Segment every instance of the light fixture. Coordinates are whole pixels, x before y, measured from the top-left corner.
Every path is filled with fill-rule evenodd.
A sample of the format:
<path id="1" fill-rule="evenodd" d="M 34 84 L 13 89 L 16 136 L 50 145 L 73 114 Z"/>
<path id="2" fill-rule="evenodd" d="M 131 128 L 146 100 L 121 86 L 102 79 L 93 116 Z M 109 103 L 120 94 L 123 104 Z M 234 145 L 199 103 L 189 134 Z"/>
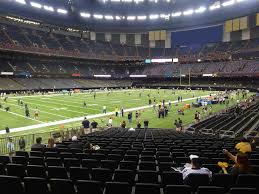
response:
<path id="1" fill-rule="evenodd" d="M 103 17 L 107 20 L 113 20 L 115 18 L 111 15 L 106 15 Z"/>
<path id="2" fill-rule="evenodd" d="M 154 20 L 159 18 L 159 15 L 157 14 L 153 14 L 149 16 L 149 19 Z"/>
<path id="3" fill-rule="evenodd" d="M 81 11 L 80 16 L 86 18 L 90 18 L 91 16 L 91 14 L 90 13 L 82 12 Z"/>
<path id="4" fill-rule="evenodd" d="M 57 12 L 63 14 L 67 14 L 69 12 L 67 10 L 61 9 L 57 9 Z"/>
<path id="5" fill-rule="evenodd" d="M 230 1 L 226 1 L 222 3 L 223 8 L 224 7 L 232 5 L 235 3 L 235 0 L 228 0 Z"/>
<path id="6" fill-rule="evenodd" d="M 96 19 L 103 19 L 103 15 L 99 14 L 95 14 L 92 16 Z"/>
<path id="7" fill-rule="evenodd" d="M 117 20 L 121 20 L 122 19 L 121 16 L 115 16 L 116 21 Z"/>
<path id="8" fill-rule="evenodd" d="M 43 8 L 47 11 L 54 12 L 54 8 L 51 6 L 44 5 Z"/>
<path id="9" fill-rule="evenodd" d="M 136 16 L 127 16 L 127 20 L 132 21 L 134 21 L 136 18 Z"/>
<path id="10" fill-rule="evenodd" d="M 170 15 L 173 17 L 178 17 L 182 15 L 182 12 L 174 12 Z"/>
<path id="11" fill-rule="evenodd" d="M 194 13 L 201 13 L 205 12 L 207 8 L 205 7 L 200 7 L 194 11 L 196 12 Z"/>
<path id="12" fill-rule="evenodd" d="M 30 2 L 31 6 L 36 8 L 41 9 L 42 7 L 42 5 L 38 3 L 34 2 Z"/>
<path id="13" fill-rule="evenodd" d="M 147 16 L 143 15 L 144 16 L 137 16 L 137 19 L 140 20 L 146 20 Z"/>
<path id="14" fill-rule="evenodd" d="M 24 0 L 15 0 L 17 3 L 25 5 L 26 3 L 26 1 Z"/>
<path id="15" fill-rule="evenodd" d="M 183 15 L 192 15 L 194 12 L 194 10 L 192 9 L 188 10 L 187 10 L 183 12 Z"/>

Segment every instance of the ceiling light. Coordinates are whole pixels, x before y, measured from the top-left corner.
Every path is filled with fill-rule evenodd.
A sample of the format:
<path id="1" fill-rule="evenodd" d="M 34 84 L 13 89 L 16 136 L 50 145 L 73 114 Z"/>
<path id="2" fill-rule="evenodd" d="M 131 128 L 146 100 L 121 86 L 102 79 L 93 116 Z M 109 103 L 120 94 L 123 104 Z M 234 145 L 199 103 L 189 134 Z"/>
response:
<path id="1" fill-rule="evenodd" d="M 196 12 L 194 13 L 201 13 L 205 12 L 207 8 L 205 7 L 200 7 L 194 11 Z"/>
<path id="2" fill-rule="evenodd" d="M 127 16 L 127 20 L 132 21 L 136 19 L 136 16 Z"/>
<path id="3" fill-rule="evenodd" d="M 175 12 L 170 15 L 173 17 L 178 17 L 182 15 L 182 12 Z"/>
<path id="4" fill-rule="evenodd" d="M 190 9 L 191 10 L 187 10 L 183 12 L 183 15 L 192 15 L 194 12 L 194 10 Z"/>
<path id="5" fill-rule="evenodd" d="M 63 14 L 67 14 L 69 12 L 67 10 L 61 9 L 57 9 L 57 12 Z"/>
<path id="6" fill-rule="evenodd" d="M 42 5 L 38 3 L 34 2 L 30 2 L 31 6 L 36 8 L 41 9 L 42 7 Z"/>
<path id="7" fill-rule="evenodd" d="M 91 16 L 91 14 L 89 13 L 82 12 L 80 13 L 81 17 L 88 18 L 92 17 Z"/>
<path id="8" fill-rule="evenodd" d="M 211 10 L 219 9 L 221 6 L 220 1 L 218 1 L 216 2 L 209 7 L 210 11 Z"/>
<path id="9" fill-rule="evenodd" d="M 154 19 L 158 19 L 159 17 L 159 15 L 157 14 L 153 14 L 149 16 L 149 19 L 154 20 Z"/>
<path id="10" fill-rule="evenodd" d="M 122 19 L 121 16 L 115 16 L 116 21 L 117 20 L 121 20 Z"/>
<path id="11" fill-rule="evenodd" d="M 230 0 L 225 2 L 224 3 L 223 1 L 222 6 L 226 7 L 227 6 L 233 5 L 235 2 L 235 0 Z"/>
<path id="12" fill-rule="evenodd" d="M 137 19 L 140 20 L 146 20 L 147 16 L 143 16 L 145 15 L 141 16 L 137 16 Z"/>
<path id="13" fill-rule="evenodd" d="M 107 15 L 103 17 L 107 20 L 113 20 L 115 18 L 111 15 Z"/>
<path id="14" fill-rule="evenodd" d="M 24 0 L 15 0 L 17 3 L 25 5 L 26 3 L 26 1 Z"/>
<path id="15" fill-rule="evenodd" d="M 54 8 L 53 7 L 44 5 L 43 8 L 47 11 L 49 11 L 54 12 Z"/>
<path id="16" fill-rule="evenodd" d="M 93 17 L 96 19 L 103 19 L 103 15 L 98 14 L 94 14 Z"/>

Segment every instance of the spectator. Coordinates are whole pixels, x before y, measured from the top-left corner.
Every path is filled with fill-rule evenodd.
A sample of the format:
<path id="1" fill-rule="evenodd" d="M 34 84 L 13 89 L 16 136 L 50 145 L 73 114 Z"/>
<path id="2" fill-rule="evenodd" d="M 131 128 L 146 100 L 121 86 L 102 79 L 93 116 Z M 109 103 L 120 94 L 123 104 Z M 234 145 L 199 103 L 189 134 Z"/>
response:
<path id="1" fill-rule="evenodd" d="M 245 138 L 243 138 L 245 137 L 241 138 L 241 142 L 237 144 L 236 143 L 235 150 L 236 148 L 239 152 L 244 153 L 250 153 L 252 150 L 250 142 Z"/>
<path id="2" fill-rule="evenodd" d="M 224 149 L 223 152 L 225 154 L 233 161 L 235 162 L 235 165 L 231 168 L 229 169 L 229 173 L 232 174 L 236 175 L 243 174 L 252 174 L 254 173 L 253 169 L 250 165 L 249 163 L 248 156 L 245 154 L 240 152 L 239 154 L 238 152 L 236 156 L 235 156 L 231 154 L 231 153 Z"/>
<path id="3" fill-rule="evenodd" d="M 123 120 L 120 125 L 122 128 L 126 128 L 126 124 L 125 120 Z"/>
<path id="4" fill-rule="evenodd" d="M 141 127 L 141 122 L 139 120 L 137 123 L 137 129 L 140 129 Z"/>
<path id="5" fill-rule="evenodd" d="M 13 156 L 13 155 L 15 152 L 14 144 L 12 138 L 11 137 L 8 139 L 7 148 L 9 156 Z"/>
<path id="6" fill-rule="evenodd" d="M 72 143 L 68 145 L 68 148 L 72 149 L 70 148 L 82 149 L 83 145 L 82 145 L 80 141 L 79 143 L 77 136 L 73 136 L 72 139 Z"/>
<path id="7" fill-rule="evenodd" d="M 181 132 L 183 129 L 183 121 L 179 118 L 178 117 L 178 121 L 180 128 Z"/>
<path id="8" fill-rule="evenodd" d="M 191 155 L 190 158 L 191 162 L 191 166 L 188 166 L 184 168 L 181 172 L 182 172 L 184 181 L 186 181 L 188 179 L 188 175 L 191 174 L 205 174 L 209 176 L 211 179 L 212 173 L 209 169 L 201 167 L 202 166 L 201 161 L 199 157 L 195 155 Z"/>
<path id="9" fill-rule="evenodd" d="M 90 125 L 89 119 L 88 121 L 86 116 L 82 122 L 83 127 L 85 128 L 89 128 L 89 123 Z"/>
<path id="10" fill-rule="evenodd" d="M 25 151 L 26 143 L 23 137 L 20 137 L 19 142 L 18 141 L 19 145 L 20 151 Z"/>
<path id="11" fill-rule="evenodd" d="M 146 120 L 144 120 L 143 124 L 144 122 L 144 129 L 147 129 L 149 124 L 149 122 L 146 118 Z"/>
<path id="12" fill-rule="evenodd" d="M 129 112 L 128 115 L 128 122 L 131 123 L 132 123 L 132 112 Z"/>
<path id="13" fill-rule="evenodd" d="M 91 143 L 87 142 L 85 145 L 85 149 L 88 150 L 92 150 L 93 149 L 93 145 Z"/>
<path id="14" fill-rule="evenodd" d="M 36 139 L 36 143 L 31 146 L 31 149 L 36 148 L 44 148 L 45 147 L 42 143 L 42 138 L 41 137 L 37 137 Z"/>
<path id="15" fill-rule="evenodd" d="M 180 123 L 179 123 L 176 119 L 174 124 L 176 127 L 176 131 L 181 131 Z"/>
<path id="16" fill-rule="evenodd" d="M 91 122 L 91 127 L 94 129 L 96 129 L 98 125 L 98 124 L 94 119 L 92 123 Z"/>
<path id="17" fill-rule="evenodd" d="M 111 117 L 110 117 L 108 121 L 108 127 L 112 127 L 112 123 L 113 121 Z"/>
<path id="18" fill-rule="evenodd" d="M 48 144 L 47 147 L 50 148 L 55 148 L 56 146 L 55 142 L 53 138 L 49 138 L 48 140 Z"/>

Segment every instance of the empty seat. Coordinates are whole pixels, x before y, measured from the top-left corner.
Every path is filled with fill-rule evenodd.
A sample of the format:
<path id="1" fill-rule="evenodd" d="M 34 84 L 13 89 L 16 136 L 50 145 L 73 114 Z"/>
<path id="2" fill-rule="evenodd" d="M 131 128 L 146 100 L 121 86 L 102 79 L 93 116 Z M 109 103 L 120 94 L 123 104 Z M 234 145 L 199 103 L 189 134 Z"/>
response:
<path id="1" fill-rule="evenodd" d="M 172 158 L 169 156 L 160 156 L 157 158 L 158 162 L 172 162 Z"/>
<path id="2" fill-rule="evenodd" d="M 37 157 L 43 157 L 44 156 L 43 152 L 39 151 L 31 151 L 30 154 L 30 156 Z"/>
<path id="3" fill-rule="evenodd" d="M 118 165 L 117 161 L 111 160 L 102 160 L 101 163 L 101 168 L 105 168 L 109 169 L 114 170 L 118 167 Z"/>
<path id="4" fill-rule="evenodd" d="M 210 182 L 209 176 L 205 174 L 190 174 L 185 178 L 184 183 L 190 186 L 191 186 L 192 190 L 195 192 L 199 185 L 200 186 L 208 186 Z"/>
<path id="5" fill-rule="evenodd" d="M 63 179 L 67 179 L 68 177 L 68 175 L 65 168 L 64 167 L 56 166 L 52 166 L 47 168 L 48 173 L 48 177 L 51 178 Z"/>
<path id="6" fill-rule="evenodd" d="M 77 167 L 70 167 L 70 179 L 74 181 L 77 180 L 90 180 L 89 170 L 87 168 L 81 167 L 83 168 Z"/>
<path id="7" fill-rule="evenodd" d="M 26 176 L 25 167 L 23 165 L 19 164 L 8 164 L 6 165 L 7 171 L 7 175 L 10 176 L 16 176 L 22 178 Z"/>
<path id="8" fill-rule="evenodd" d="M 257 188 L 241 188 L 235 187 L 237 188 L 231 188 L 230 190 L 230 194 L 257 194 L 258 193 L 256 189 Z"/>
<path id="9" fill-rule="evenodd" d="M 235 177 L 233 175 L 229 174 L 213 174 L 212 179 L 211 185 L 220 187 L 224 187 L 226 192 L 227 191 L 231 188 L 229 187 L 232 187 L 235 183 Z"/>
<path id="10" fill-rule="evenodd" d="M 136 170 L 137 166 L 137 163 L 133 161 L 121 161 L 119 166 L 120 168 L 120 169 L 135 170 Z"/>
<path id="11" fill-rule="evenodd" d="M 139 155 L 139 151 L 137 150 L 129 150 L 125 153 L 128 155 Z"/>
<path id="12" fill-rule="evenodd" d="M 138 172 L 138 182 L 141 183 L 154 183 L 154 184 L 158 183 L 158 175 L 156 171 L 149 171 L 145 170 L 141 170 L 139 171 Z"/>
<path id="13" fill-rule="evenodd" d="M 224 188 L 220 187 L 210 186 L 199 186 L 197 190 L 197 194 L 223 194 L 225 193 Z"/>
<path id="14" fill-rule="evenodd" d="M 162 172 L 161 176 L 161 180 L 163 185 L 182 185 L 183 183 L 183 177 L 182 173 L 169 171 L 166 171 Z"/>
<path id="15" fill-rule="evenodd" d="M 108 154 L 107 158 L 108 160 L 112 160 L 117 161 L 117 162 L 122 160 L 122 156 L 117 154 Z"/>
<path id="16" fill-rule="evenodd" d="M 81 164 L 79 159 L 73 158 L 65 158 L 64 161 L 64 166 L 65 166 L 68 171 L 70 167 L 80 167 Z"/>
<path id="17" fill-rule="evenodd" d="M 77 188 L 77 194 L 85 194 L 86 192 L 90 194 L 101 194 L 103 193 L 101 183 L 99 181 L 87 180 L 80 180 L 76 182 Z"/>
<path id="18" fill-rule="evenodd" d="M 189 194 L 193 193 L 191 191 L 191 187 L 186 185 L 167 185 L 164 190 L 164 193 L 167 194 Z"/>
<path id="19" fill-rule="evenodd" d="M 36 157 L 32 156 L 28 158 L 29 165 L 45 165 L 44 160 L 44 158 L 42 157 Z"/>
<path id="20" fill-rule="evenodd" d="M 27 175 L 30 177 L 35 177 L 46 178 L 46 172 L 44 167 L 39 165 L 28 165 L 27 168 Z"/>
<path id="21" fill-rule="evenodd" d="M 63 166 L 63 164 L 60 158 L 47 158 L 46 161 L 47 166 Z"/>
<path id="22" fill-rule="evenodd" d="M 45 152 L 44 155 L 46 158 L 58 158 L 59 156 L 60 155 L 56 152 Z"/>
<path id="23" fill-rule="evenodd" d="M 105 160 L 106 158 L 106 156 L 104 154 L 94 153 L 91 155 L 90 154 L 90 158 L 93 159 L 101 161 L 101 160 Z"/>
<path id="24" fill-rule="evenodd" d="M 141 156 L 140 160 L 143 161 L 149 161 L 153 162 L 157 159 L 153 156 Z"/>
<path id="25" fill-rule="evenodd" d="M 23 188 L 20 178 L 13 176 L 8 176 L 0 175 L 0 182 L 1 194 L 21 194 L 25 193 L 23 192 Z"/>
<path id="26" fill-rule="evenodd" d="M 61 151 L 60 156 L 63 160 L 66 158 L 73 158 L 74 157 L 72 153 L 68 152 L 62 152 Z"/>
<path id="27" fill-rule="evenodd" d="M 82 166 L 88 168 L 88 169 L 97 168 L 100 166 L 99 161 L 95 159 L 83 159 L 82 162 Z"/>
<path id="28" fill-rule="evenodd" d="M 139 156 L 137 155 L 125 155 L 124 158 L 125 161 L 131 161 L 138 162 L 139 158 Z"/>
<path id="29" fill-rule="evenodd" d="M 106 182 L 105 190 L 105 194 L 115 194 L 120 193 L 127 194 L 131 194 L 132 190 L 132 188 L 130 184 L 129 183 L 121 182 Z"/>
<path id="30" fill-rule="evenodd" d="M 12 157 L 12 162 L 15 164 L 21 164 L 25 166 L 26 164 L 27 166 L 27 162 L 28 162 L 26 157 L 24 156 L 16 156 Z"/>
<path id="31" fill-rule="evenodd" d="M 61 179 L 52 179 L 49 181 L 51 190 L 51 194 L 74 194 L 76 193 L 75 190 L 73 183 L 71 180 Z"/>
<path id="32" fill-rule="evenodd" d="M 98 168 L 93 168 L 91 173 L 92 177 L 92 180 L 99 181 L 103 183 L 109 181 L 111 181 L 112 177 L 112 171 L 110 169 Z"/>
<path id="33" fill-rule="evenodd" d="M 142 170 L 149 170 L 156 171 L 156 163 L 154 162 L 140 162 L 139 165 L 139 169 Z"/>
<path id="34" fill-rule="evenodd" d="M 5 175 L 6 174 L 5 167 L 4 165 L 0 163 L 0 175 Z"/>
<path id="35" fill-rule="evenodd" d="M 0 163 L 5 165 L 9 163 L 11 163 L 9 156 L 6 156 L 0 155 Z"/>
<path id="36" fill-rule="evenodd" d="M 160 162 L 158 163 L 159 171 L 163 172 L 164 171 L 171 171 L 172 169 L 171 168 L 173 164 L 172 162 Z"/>
<path id="37" fill-rule="evenodd" d="M 160 194 L 160 188 L 159 184 L 155 184 L 141 183 L 136 183 L 135 190 L 135 194 Z"/>
<path id="38" fill-rule="evenodd" d="M 16 151 L 15 154 L 17 156 L 23 156 L 24 157 L 29 158 L 29 156 L 28 152 L 24 151 Z"/>
<path id="39" fill-rule="evenodd" d="M 48 183 L 46 179 L 42 178 L 30 177 L 25 177 L 24 180 L 25 193 L 28 194 L 48 194 L 49 192 L 48 186 L 47 183 Z"/>
<path id="40" fill-rule="evenodd" d="M 135 175 L 134 171 L 130 170 L 118 170 L 118 169 L 114 171 L 114 181 L 119 182 L 126 182 L 130 184 L 133 184 L 135 179 Z"/>
<path id="41" fill-rule="evenodd" d="M 258 188 L 259 190 L 259 184 L 258 186 L 259 180 L 259 175 L 251 174 L 241 174 L 237 177 L 236 184 L 239 187 L 243 187 Z"/>

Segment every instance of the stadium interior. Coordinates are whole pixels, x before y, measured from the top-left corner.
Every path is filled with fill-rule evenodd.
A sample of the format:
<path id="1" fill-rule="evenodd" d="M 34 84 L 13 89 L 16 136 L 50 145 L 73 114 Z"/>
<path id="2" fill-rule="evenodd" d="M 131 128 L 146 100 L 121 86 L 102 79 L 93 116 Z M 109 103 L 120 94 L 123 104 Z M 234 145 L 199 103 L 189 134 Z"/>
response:
<path id="1" fill-rule="evenodd" d="M 259 194 L 259 0 L 74 0 L 0 0 L 0 190 L 1 194 L 250 194 Z"/>

